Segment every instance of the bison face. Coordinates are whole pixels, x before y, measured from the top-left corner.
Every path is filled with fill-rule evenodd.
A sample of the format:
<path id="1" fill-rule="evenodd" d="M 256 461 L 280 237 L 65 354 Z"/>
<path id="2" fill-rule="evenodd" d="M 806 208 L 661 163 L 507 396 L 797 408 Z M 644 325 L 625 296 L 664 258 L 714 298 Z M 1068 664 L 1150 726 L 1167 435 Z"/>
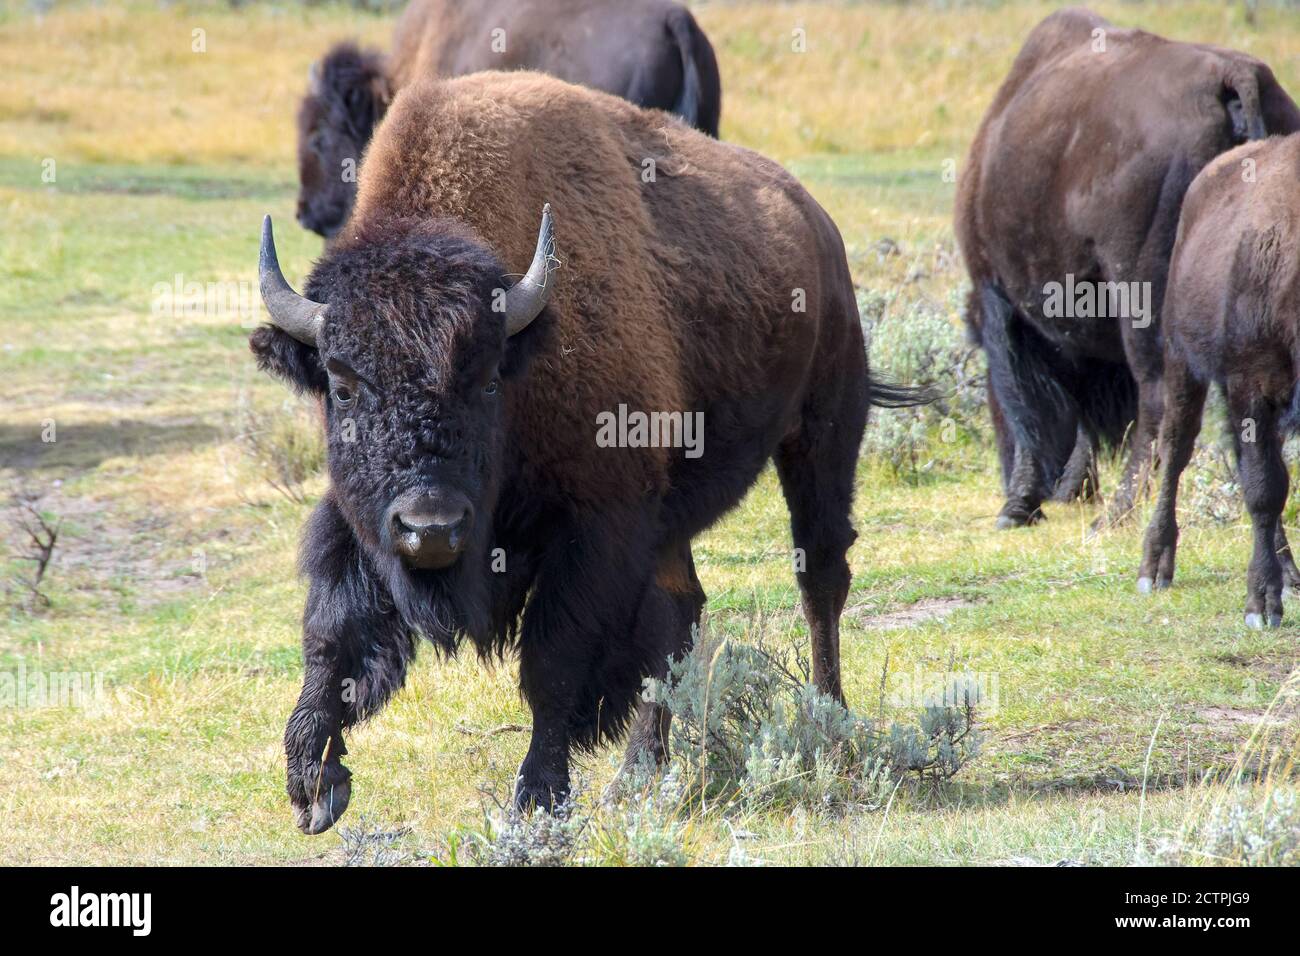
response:
<path id="1" fill-rule="evenodd" d="M 297 219 L 304 228 L 329 238 L 336 234 L 346 220 L 355 198 L 355 169 L 362 147 L 347 131 L 336 124 L 320 102 L 310 97 L 303 104 L 303 117 L 299 135 L 298 154 L 300 189 L 297 204 Z"/>
<path id="2" fill-rule="evenodd" d="M 309 299 L 292 292 L 280 273 L 268 219 L 264 226 L 261 271 L 262 294 L 274 324 L 255 330 L 250 343 L 263 368 L 320 397 L 324 404 L 332 498 L 378 566 L 399 564 L 408 573 L 445 571 L 468 556 L 486 554 L 490 520 L 500 483 L 506 391 L 519 376 L 546 323 L 532 323 L 545 310 L 553 241 L 549 213 L 545 211 L 534 262 L 525 278 L 506 290 L 505 268 L 480 240 L 454 223 L 396 223 L 380 232 L 363 228 L 327 253 L 308 280 Z"/>
<path id="3" fill-rule="evenodd" d="M 350 213 L 355 198 L 357 166 L 375 126 L 386 109 L 392 94 L 379 55 L 363 52 L 349 44 L 341 44 L 311 69 L 309 90 L 300 107 L 298 118 L 298 158 L 300 185 L 296 216 L 303 227 L 329 238 L 339 231 Z"/>
<path id="4" fill-rule="evenodd" d="M 398 558 L 410 570 L 440 570 L 452 566 L 473 543 L 478 544 L 487 523 L 476 518 L 490 514 L 495 502 L 494 462 L 501 422 L 501 365 L 506 349 L 503 322 L 480 308 L 478 276 L 445 274 L 426 285 L 418 299 L 408 302 L 354 299 L 331 305 L 330 319 L 324 327 L 318 354 L 327 375 L 326 414 L 330 472 L 335 498 L 361 540 L 373 551 Z"/>

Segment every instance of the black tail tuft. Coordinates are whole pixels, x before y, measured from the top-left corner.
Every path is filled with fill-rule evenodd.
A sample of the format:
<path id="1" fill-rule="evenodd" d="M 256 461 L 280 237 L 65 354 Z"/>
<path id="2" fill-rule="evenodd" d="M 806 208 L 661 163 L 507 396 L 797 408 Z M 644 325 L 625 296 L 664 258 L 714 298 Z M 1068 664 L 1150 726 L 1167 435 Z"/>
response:
<path id="1" fill-rule="evenodd" d="M 876 381 L 871 381 L 869 387 L 869 401 L 872 406 L 887 408 L 899 408 L 914 407 L 929 404 L 940 396 L 931 386 L 906 386 Z"/>
<path id="2" fill-rule="evenodd" d="M 669 13 L 667 26 L 680 52 L 682 60 L 683 78 L 681 90 L 672 111 L 690 125 L 698 128 L 701 108 L 701 83 L 695 60 L 693 34 L 692 30 L 693 22 L 689 14 L 684 10 L 674 10 Z"/>

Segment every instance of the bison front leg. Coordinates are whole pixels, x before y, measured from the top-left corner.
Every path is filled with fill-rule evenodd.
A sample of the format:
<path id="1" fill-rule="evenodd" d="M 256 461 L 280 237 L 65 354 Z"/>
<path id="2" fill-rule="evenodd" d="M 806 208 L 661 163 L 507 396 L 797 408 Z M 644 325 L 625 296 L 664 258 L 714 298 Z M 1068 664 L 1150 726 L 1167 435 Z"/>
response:
<path id="1" fill-rule="evenodd" d="M 1138 590 L 1142 593 L 1169 587 L 1173 581 L 1178 531 L 1176 520 L 1176 501 L 1180 479 L 1194 452 L 1196 438 L 1200 430 L 1207 387 L 1193 376 L 1182 358 L 1171 354 L 1165 375 L 1166 409 L 1160 436 L 1160 462 L 1163 473 L 1156 504 L 1144 539 L 1143 556 L 1138 579 Z"/>
<path id="2" fill-rule="evenodd" d="M 635 625 L 638 643 L 646 647 L 657 648 L 650 676 L 660 679 L 667 677 L 669 660 L 679 660 L 691 651 L 707 599 L 697 575 L 689 541 L 670 544 L 661 548 L 652 586 L 648 587 Z M 668 762 L 671 714 L 664 705 L 642 699 L 638 703 L 629 738 L 621 773 L 633 773 L 648 763 L 658 766 Z"/>
<path id="3" fill-rule="evenodd" d="M 1077 501 L 1090 502 L 1095 498 L 1100 488 L 1099 475 L 1095 451 L 1091 438 L 1084 427 L 1078 425 L 1075 447 L 1053 492 L 1052 499 L 1057 502 L 1070 503 Z"/>
<path id="4" fill-rule="evenodd" d="M 337 661 L 339 646 L 326 635 L 313 635 L 310 631 L 304 634 L 304 684 L 297 703 L 286 725 L 284 740 L 287 763 L 287 789 L 298 828 L 306 834 L 317 834 L 329 828 L 342 815 L 350 800 L 350 772 L 340 761 L 346 750 L 343 739 L 343 678 Z"/>
<path id="5" fill-rule="evenodd" d="M 305 541 L 306 569 L 311 578 L 303 629 L 304 680 L 299 699 L 286 725 L 284 740 L 287 764 L 287 790 L 299 830 L 316 835 L 332 826 L 348 807 L 351 789 L 351 773 L 340 761 L 347 752 L 342 731 L 380 709 L 391 694 L 402 686 L 409 661 L 415 656 L 414 641 L 388 602 L 381 601 L 382 586 L 376 581 L 342 521 L 327 501 L 317 512 Z"/>
<path id="6" fill-rule="evenodd" d="M 658 650 L 645 645 L 634 622 L 654 572 L 653 535 L 646 520 L 623 515 L 619 520 L 589 520 L 555 536 L 556 546 L 544 556 L 532 599 L 524 615 L 519 651 L 521 688 L 534 716 L 530 746 L 516 777 L 515 802 L 520 809 L 552 809 L 569 798 L 570 751 L 575 747 L 588 750 L 623 733 L 633 712 L 644 675 L 649 674 Z"/>

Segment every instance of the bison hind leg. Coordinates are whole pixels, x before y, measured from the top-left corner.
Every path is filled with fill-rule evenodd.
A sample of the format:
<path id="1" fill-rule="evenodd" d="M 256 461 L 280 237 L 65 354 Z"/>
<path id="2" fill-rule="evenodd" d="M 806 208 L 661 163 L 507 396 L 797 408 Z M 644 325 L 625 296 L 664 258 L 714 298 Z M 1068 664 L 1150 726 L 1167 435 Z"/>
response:
<path id="1" fill-rule="evenodd" d="M 1055 487 L 1052 498 L 1056 502 L 1071 503 L 1076 501 L 1091 502 L 1096 498 L 1100 490 L 1099 473 L 1095 448 L 1088 431 L 1081 424 L 1077 430 L 1076 444 L 1062 474 Z"/>

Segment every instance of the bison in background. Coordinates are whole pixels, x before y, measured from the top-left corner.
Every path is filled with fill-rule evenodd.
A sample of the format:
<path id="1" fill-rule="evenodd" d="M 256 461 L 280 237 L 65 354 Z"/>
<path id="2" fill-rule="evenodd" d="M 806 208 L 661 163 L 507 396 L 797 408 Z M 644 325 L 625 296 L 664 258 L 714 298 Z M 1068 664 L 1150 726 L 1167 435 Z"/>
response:
<path id="1" fill-rule="evenodd" d="M 1300 134 L 1242 146 L 1216 159 L 1196 178 L 1187 194 L 1172 259 L 1164 313 L 1164 419 L 1160 436 L 1160 457 L 1164 470 L 1155 510 L 1146 534 L 1138 590 L 1168 587 L 1172 583 L 1178 534 L 1175 506 L 1180 475 L 1191 459 L 1209 383 L 1216 383 L 1224 389 L 1244 500 L 1252 522 L 1255 542 L 1247 576 L 1246 623 L 1255 627 L 1281 625 L 1283 583 L 1300 584 L 1300 578 L 1280 522 L 1288 493 L 1288 472 L 1281 453 L 1284 434 L 1300 425 L 1297 385 L 1300 359 Z"/>
<path id="2" fill-rule="evenodd" d="M 332 826 L 350 799 L 343 731 L 378 710 L 402 684 L 419 634 L 448 654 L 467 641 L 482 655 L 518 652 L 521 688 L 533 713 L 532 738 L 517 781 L 517 803 L 549 807 L 568 793 L 570 752 L 619 735 L 637 714 L 628 759 L 665 754 L 667 714 L 638 699 L 643 680 L 689 649 L 704 600 L 690 541 L 735 505 L 773 458 L 791 514 L 796 566 L 818 688 L 841 699 L 838 621 L 849 589 L 850 512 L 858 450 L 870 403 L 908 402 L 914 396 L 871 382 L 851 276 L 839 231 L 821 207 L 776 163 L 621 100 L 538 74 L 486 72 L 446 81 L 421 81 L 400 92 L 370 147 L 356 211 L 297 296 L 280 275 L 268 226 L 263 235 L 262 285 L 273 324 L 254 331 L 250 344 L 263 369 L 324 400 L 331 484 L 304 533 L 301 562 L 310 582 L 303 632 L 305 683 L 285 733 L 289 792 L 301 829 L 312 834 Z M 597 441 L 598 422 L 619 408 L 700 415 L 704 426 L 702 453 L 630 440 L 615 448 Z M 504 278 L 531 258 L 528 275 L 507 290 Z"/>
<path id="3" fill-rule="evenodd" d="M 720 77 L 713 48 L 685 6 L 661 0 L 413 0 L 397 23 L 390 55 L 361 50 L 351 43 L 338 44 L 312 69 L 309 88 L 298 113 L 298 154 L 300 185 L 297 217 L 302 227 L 331 238 L 345 222 L 357 194 L 355 169 L 373 132 L 397 90 L 423 77 L 462 75 L 483 70 L 535 70 L 623 97 L 639 106 L 670 111 L 711 136 L 718 136 L 721 105 Z"/>
<path id="4" fill-rule="evenodd" d="M 972 284 L 966 322 L 987 355 L 990 411 L 997 435 L 1006 500 L 997 521 L 1001 528 L 1029 524 L 1041 518 L 1040 503 L 1063 481 L 1066 493 L 1075 493 L 1099 444 L 1130 446 L 1122 477 L 1104 520 L 1119 520 L 1130 510 L 1159 426 L 1162 406 L 1160 313 L 1182 197 L 1195 175 L 1214 157 L 1245 141 L 1300 129 L 1300 112 L 1260 60 L 1218 47 L 1169 41 L 1142 31 L 1117 28 L 1085 9 L 1068 9 L 1049 16 L 1032 31 L 980 126 L 958 184 L 955 226 Z"/>

